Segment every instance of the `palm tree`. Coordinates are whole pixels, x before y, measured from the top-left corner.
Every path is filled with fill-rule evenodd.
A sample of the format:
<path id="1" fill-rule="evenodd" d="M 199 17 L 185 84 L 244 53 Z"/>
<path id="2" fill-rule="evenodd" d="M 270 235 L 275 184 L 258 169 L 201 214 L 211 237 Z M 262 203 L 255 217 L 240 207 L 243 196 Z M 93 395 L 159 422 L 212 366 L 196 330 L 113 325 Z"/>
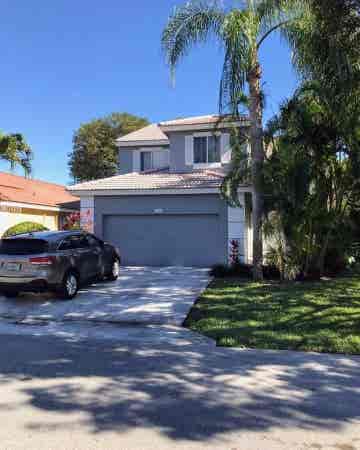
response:
<path id="1" fill-rule="evenodd" d="M 332 98 L 333 88 L 317 82 L 307 82 L 298 89 L 292 98 L 281 105 L 279 114 L 270 120 L 265 131 L 265 142 L 272 147 L 272 154 L 266 159 L 265 174 L 265 210 L 270 220 L 265 228 L 276 236 L 280 234 L 289 252 L 285 256 L 286 261 L 307 275 L 315 269 L 320 276 L 324 274 L 326 254 L 330 248 L 344 254 L 349 245 L 351 225 L 350 216 L 360 209 L 360 181 L 359 146 L 357 138 L 360 134 L 360 106 L 356 98 L 348 99 L 347 111 L 343 110 L 340 116 Z M 272 248 L 279 249 L 283 246 L 281 241 Z M 349 127 L 348 115 L 354 117 Z"/>
<path id="2" fill-rule="evenodd" d="M 262 279 L 262 267 L 263 251 L 261 231 L 263 208 L 263 170 L 264 156 L 263 133 L 263 97 L 261 89 L 262 68 L 259 59 L 259 51 L 263 43 L 273 32 L 284 30 L 287 24 L 294 20 L 298 13 L 298 2 L 282 0 L 244 0 L 244 8 L 225 10 L 217 0 L 211 3 L 203 0 L 194 0 L 174 10 L 162 34 L 162 46 L 172 73 L 181 59 L 194 44 L 205 42 L 213 34 L 223 47 L 225 56 L 220 87 L 220 113 L 226 111 L 233 115 L 238 115 L 239 104 L 244 98 L 244 93 L 247 88 L 250 123 L 250 141 L 252 162 L 253 202 L 253 253 L 254 279 L 258 280 Z"/>
<path id="3" fill-rule="evenodd" d="M 17 166 L 20 166 L 24 171 L 26 176 L 29 176 L 31 172 L 32 151 L 21 134 L 0 134 L 0 159 L 10 163 L 11 169 L 13 169 Z"/>

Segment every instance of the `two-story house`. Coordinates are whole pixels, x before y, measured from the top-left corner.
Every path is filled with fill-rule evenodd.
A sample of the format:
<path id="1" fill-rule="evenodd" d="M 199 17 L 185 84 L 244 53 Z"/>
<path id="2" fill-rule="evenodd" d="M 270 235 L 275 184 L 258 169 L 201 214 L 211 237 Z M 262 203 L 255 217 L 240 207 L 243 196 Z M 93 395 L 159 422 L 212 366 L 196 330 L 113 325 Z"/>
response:
<path id="1" fill-rule="evenodd" d="M 68 188 L 72 193 L 80 197 L 83 225 L 97 234 L 101 238 L 118 246 L 122 255 L 122 262 L 127 265 L 157 265 L 210 266 L 217 263 L 226 263 L 230 256 L 231 241 L 238 241 L 241 259 L 246 262 L 252 262 L 251 214 L 245 210 L 244 194 L 251 191 L 251 186 L 240 186 L 239 193 L 241 208 L 230 208 L 220 195 L 220 187 L 231 159 L 230 132 L 233 127 L 248 127 L 247 117 L 235 121 L 229 118 L 212 115 L 181 119 L 153 124 L 118 139 L 119 155 L 119 175 L 104 179 L 82 183 Z"/>

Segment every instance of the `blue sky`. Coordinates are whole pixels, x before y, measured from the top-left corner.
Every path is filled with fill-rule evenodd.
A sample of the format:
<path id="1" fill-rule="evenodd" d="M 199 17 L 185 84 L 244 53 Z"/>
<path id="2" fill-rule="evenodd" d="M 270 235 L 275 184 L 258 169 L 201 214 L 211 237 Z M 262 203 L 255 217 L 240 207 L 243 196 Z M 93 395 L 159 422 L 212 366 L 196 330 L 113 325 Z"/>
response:
<path id="1" fill-rule="evenodd" d="M 183 2 L 176 0 L 106 0 L 99 2 L 84 0 L 60 0 L 53 2 L 42 0 L 2 0 L 0 20 L 0 129 L 4 132 L 22 132 L 35 152 L 33 177 L 60 183 L 70 182 L 66 157 L 72 146 L 72 135 L 80 124 L 112 112 L 124 111 L 146 117 L 152 122 L 183 116 L 217 113 L 219 80 L 223 54 L 215 42 L 193 50 L 180 66 L 177 72 L 175 88 L 171 85 L 168 70 L 164 62 L 160 47 L 161 32 L 173 7 Z M 261 56 L 264 67 L 264 89 L 267 96 L 266 119 L 276 112 L 280 101 L 291 95 L 298 81 L 290 63 L 290 52 L 277 36 L 271 38 L 262 49 Z M 0 170 L 9 170 L 5 163 L 0 163 Z M 231 5 L 233 0 L 226 0 L 225 5 Z"/>

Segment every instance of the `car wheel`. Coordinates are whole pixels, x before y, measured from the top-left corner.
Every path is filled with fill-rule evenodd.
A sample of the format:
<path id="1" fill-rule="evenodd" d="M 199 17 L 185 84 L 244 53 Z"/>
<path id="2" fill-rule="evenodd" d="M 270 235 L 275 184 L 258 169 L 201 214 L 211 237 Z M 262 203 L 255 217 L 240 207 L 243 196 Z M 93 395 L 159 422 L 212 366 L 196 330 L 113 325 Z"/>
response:
<path id="1" fill-rule="evenodd" d="M 64 278 L 60 287 L 58 291 L 59 296 L 65 299 L 73 299 L 76 295 L 78 291 L 79 287 L 79 283 L 78 276 L 73 272 L 68 272 L 64 277 Z"/>
<path id="2" fill-rule="evenodd" d="M 120 272 L 120 263 L 119 259 L 115 258 L 112 263 L 111 268 L 111 272 L 107 275 L 108 280 L 113 281 L 117 280 L 119 276 Z"/>
<path id="3" fill-rule="evenodd" d="M 16 298 L 19 294 L 19 292 L 17 291 L 3 291 L 5 292 L 1 292 L 0 295 L 2 294 L 3 295 L 7 298 Z"/>

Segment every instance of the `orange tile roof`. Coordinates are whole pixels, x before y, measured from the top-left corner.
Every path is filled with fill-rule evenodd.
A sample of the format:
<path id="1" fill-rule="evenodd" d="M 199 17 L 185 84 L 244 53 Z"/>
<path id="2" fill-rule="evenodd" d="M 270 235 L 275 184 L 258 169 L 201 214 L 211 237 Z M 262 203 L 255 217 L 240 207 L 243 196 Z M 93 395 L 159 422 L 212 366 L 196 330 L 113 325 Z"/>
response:
<path id="1" fill-rule="evenodd" d="M 79 202 L 79 198 L 74 196 L 69 192 L 67 191 L 65 186 L 26 178 L 12 174 L 0 172 L 0 201 L 7 201 L 37 205 L 57 207 L 63 204 L 75 202 Z"/>

